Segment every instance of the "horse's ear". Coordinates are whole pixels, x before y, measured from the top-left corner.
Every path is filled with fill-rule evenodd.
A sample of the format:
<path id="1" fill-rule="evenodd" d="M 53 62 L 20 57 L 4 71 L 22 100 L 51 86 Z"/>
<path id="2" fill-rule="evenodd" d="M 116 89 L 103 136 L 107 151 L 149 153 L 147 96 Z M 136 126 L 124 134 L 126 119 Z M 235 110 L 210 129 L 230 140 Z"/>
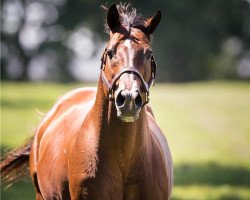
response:
<path id="1" fill-rule="evenodd" d="M 146 27 L 149 34 L 152 34 L 156 29 L 161 19 L 161 12 L 159 9 L 158 12 L 152 17 L 146 20 Z"/>
<path id="2" fill-rule="evenodd" d="M 116 27 L 120 26 L 120 24 L 119 13 L 117 9 L 116 4 L 114 4 L 109 8 L 107 16 L 107 22 L 109 27 L 112 32 L 113 32 L 113 31 Z"/>

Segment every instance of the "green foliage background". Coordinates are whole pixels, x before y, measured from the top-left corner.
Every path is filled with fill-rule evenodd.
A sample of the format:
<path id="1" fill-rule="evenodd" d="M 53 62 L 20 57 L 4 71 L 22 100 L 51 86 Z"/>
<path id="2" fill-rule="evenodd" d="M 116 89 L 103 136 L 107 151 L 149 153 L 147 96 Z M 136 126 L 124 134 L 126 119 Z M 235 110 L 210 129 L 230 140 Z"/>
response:
<path id="1" fill-rule="evenodd" d="M 159 8 L 162 12 L 162 19 L 159 27 L 154 34 L 153 47 L 159 66 L 158 81 L 164 82 L 168 81 L 180 82 L 193 80 L 230 79 L 237 79 L 241 78 L 237 72 L 237 68 L 240 62 L 244 57 L 249 58 L 250 38 L 250 6 L 249 1 L 245 0 L 156 0 L 152 1 L 148 0 L 139 0 L 135 1 L 129 1 L 134 7 L 138 8 L 138 12 L 147 17 L 154 15 Z M 61 0 L 42 1 L 38 0 L 31 0 L 29 1 L 19 1 L 19 13 L 11 13 L 11 15 L 20 15 L 20 22 L 17 30 L 11 33 L 1 30 L 1 43 L 4 47 L 3 50 L 4 54 L 1 57 L 1 75 L 2 79 L 26 80 L 30 79 L 28 72 L 29 65 L 33 58 L 42 55 L 53 55 L 57 59 L 49 71 L 51 80 L 68 81 L 74 80 L 70 68 L 71 67 L 70 60 L 75 56 L 71 49 L 66 45 L 70 35 L 80 27 L 87 27 L 92 31 L 94 43 L 97 44 L 108 39 L 108 35 L 104 33 L 104 28 L 103 24 L 107 13 L 99 6 L 107 2 L 107 7 L 114 3 L 121 2 L 115 0 L 101 1 L 79 0 L 75 1 Z M 43 21 L 38 23 L 39 19 L 30 23 L 34 29 L 41 22 L 40 28 L 45 33 L 47 33 L 46 38 L 36 48 L 29 50 L 20 44 L 20 35 L 28 23 L 24 14 L 19 14 L 28 12 L 28 6 L 34 3 L 44 9 L 45 15 L 50 19 L 57 15 L 54 21 L 43 19 Z M 6 5 L 15 0 L 3 0 L 1 9 L 3 25 L 8 24 L 12 25 L 5 14 Z M 14 77 L 9 73 L 10 63 L 14 58 L 18 60 L 18 64 L 16 71 L 21 71 L 19 75 Z M 229 50 L 225 50 L 225 46 L 231 39 L 237 43 L 232 46 L 229 45 Z M 232 53 L 230 49 L 235 49 L 237 45 L 241 47 L 238 50 Z M 101 47 L 96 46 L 96 51 Z"/>

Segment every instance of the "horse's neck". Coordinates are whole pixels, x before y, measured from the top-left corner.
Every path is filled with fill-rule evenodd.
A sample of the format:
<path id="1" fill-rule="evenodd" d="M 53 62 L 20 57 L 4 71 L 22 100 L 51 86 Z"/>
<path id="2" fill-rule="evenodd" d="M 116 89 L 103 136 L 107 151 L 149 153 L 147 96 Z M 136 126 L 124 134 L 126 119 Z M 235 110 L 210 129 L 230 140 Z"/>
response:
<path id="1" fill-rule="evenodd" d="M 116 109 L 112 102 L 109 101 L 104 93 L 103 85 L 101 81 L 99 81 L 97 93 L 96 100 L 92 109 L 92 119 L 96 128 L 96 132 L 99 136 L 99 143 L 101 151 L 105 151 L 112 154 L 119 154 L 125 162 L 129 162 L 129 160 L 133 159 L 140 150 L 142 151 L 146 144 L 146 139 L 148 131 L 148 128 L 146 116 L 146 112 L 144 108 L 141 111 L 139 119 L 132 123 L 126 123 L 117 118 Z"/>

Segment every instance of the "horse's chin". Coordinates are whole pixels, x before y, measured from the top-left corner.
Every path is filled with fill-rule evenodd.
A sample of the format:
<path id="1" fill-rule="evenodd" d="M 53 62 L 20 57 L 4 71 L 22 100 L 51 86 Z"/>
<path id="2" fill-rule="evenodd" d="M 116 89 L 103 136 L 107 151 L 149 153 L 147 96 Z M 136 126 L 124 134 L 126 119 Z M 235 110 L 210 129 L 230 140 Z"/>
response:
<path id="1" fill-rule="evenodd" d="M 134 116 L 125 116 L 120 113 L 118 113 L 117 116 L 121 121 L 127 123 L 131 123 L 135 121 L 139 118 L 139 114 L 138 114 Z"/>

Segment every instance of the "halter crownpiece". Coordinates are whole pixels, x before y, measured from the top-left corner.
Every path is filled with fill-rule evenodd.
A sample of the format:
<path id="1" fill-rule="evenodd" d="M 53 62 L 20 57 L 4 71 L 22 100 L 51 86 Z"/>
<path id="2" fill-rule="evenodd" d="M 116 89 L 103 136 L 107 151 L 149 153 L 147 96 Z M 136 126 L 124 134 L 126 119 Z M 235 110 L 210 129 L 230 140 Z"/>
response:
<path id="1" fill-rule="evenodd" d="M 105 68 L 106 59 L 107 55 L 107 48 L 105 48 L 104 52 L 101 59 L 101 77 L 104 84 L 108 91 L 109 95 L 109 100 L 112 101 L 113 101 L 114 97 L 114 90 L 115 84 L 122 74 L 127 73 L 132 73 L 136 75 L 141 81 L 144 89 L 146 92 L 146 100 L 144 104 L 144 105 L 148 103 L 149 101 L 149 90 L 152 85 L 154 85 L 154 81 L 156 73 L 156 66 L 157 68 L 153 53 L 151 56 L 151 76 L 149 82 L 146 82 L 138 70 L 134 67 L 124 67 L 110 80 L 108 80 L 104 72 Z"/>

